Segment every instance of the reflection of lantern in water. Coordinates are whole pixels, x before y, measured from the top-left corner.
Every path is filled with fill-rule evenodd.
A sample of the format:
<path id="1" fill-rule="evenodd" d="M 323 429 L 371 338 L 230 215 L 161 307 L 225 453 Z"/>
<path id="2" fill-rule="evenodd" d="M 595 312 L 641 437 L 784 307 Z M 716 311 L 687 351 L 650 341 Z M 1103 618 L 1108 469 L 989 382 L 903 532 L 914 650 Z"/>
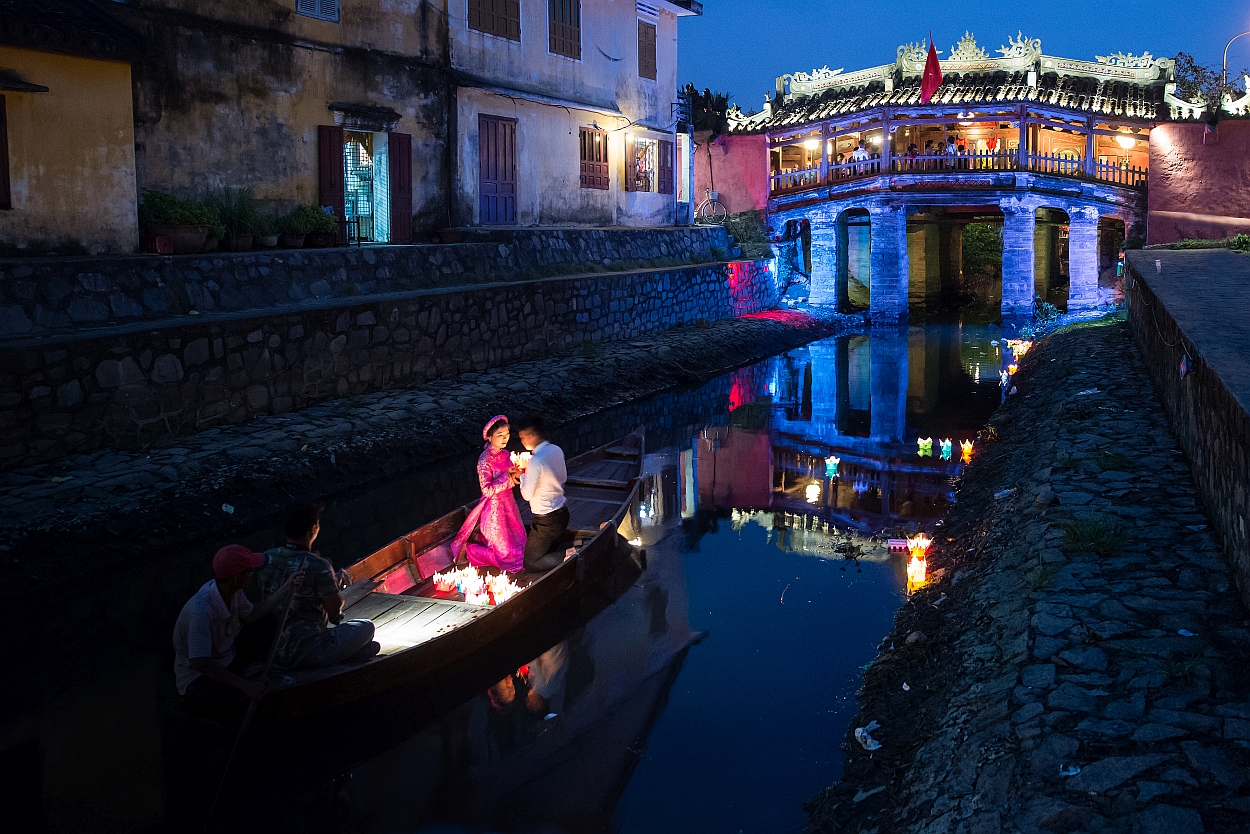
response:
<path id="1" fill-rule="evenodd" d="M 952 457 L 953 444 L 951 438 L 940 440 L 940 458 L 944 461 L 950 461 Z"/>
<path id="2" fill-rule="evenodd" d="M 838 476 L 838 468 L 841 458 L 831 455 L 825 459 L 826 469 L 826 477 L 830 478 L 834 478 Z"/>
<path id="3" fill-rule="evenodd" d="M 1005 341 L 1016 359 L 1022 358 L 1031 348 L 1033 344 L 1032 340 L 1010 339 Z"/>
<path id="4" fill-rule="evenodd" d="M 855 479 L 853 483 L 853 490 L 858 494 L 864 494 L 871 488 L 865 476 L 862 476 Z"/>
<path id="5" fill-rule="evenodd" d="M 1006 370 L 1000 370 L 1000 386 L 1006 388 L 1010 383 L 1010 379 L 1009 381 L 1010 373 Z"/>
<path id="6" fill-rule="evenodd" d="M 932 541 L 925 533 L 922 532 L 916 536 L 907 538 L 907 544 L 910 555 L 907 570 L 909 589 L 914 589 L 923 585 L 926 581 L 927 569 L 927 553 Z"/>
<path id="7" fill-rule="evenodd" d="M 1018 370 L 1018 364 L 1013 362 L 1009 365 L 1007 370 L 1009 375 L 1014 375 Z"/>
<path id="8" fill-rule="evenodd" d="M 923 457 L 928 456 L 932 457 L 932 449 L 933 441 L 931 437 L 927 438 L 917 438 L 918 450 L 918 456 Z"/>
<path id="9" fill-rule="evenodd" d="M 821 483 L 814 481 L 806 487 L 805 493 L 807 501 L 812 504 L 816 504 L 819 502 L 821 494 Z"/>
<path id="10" fill-rule="evenodd" d="M 973 449 L 973 440 L 965 440 L 961 442 L 961 456 L 963 463 L 967 464 L 971 461 Z"/>

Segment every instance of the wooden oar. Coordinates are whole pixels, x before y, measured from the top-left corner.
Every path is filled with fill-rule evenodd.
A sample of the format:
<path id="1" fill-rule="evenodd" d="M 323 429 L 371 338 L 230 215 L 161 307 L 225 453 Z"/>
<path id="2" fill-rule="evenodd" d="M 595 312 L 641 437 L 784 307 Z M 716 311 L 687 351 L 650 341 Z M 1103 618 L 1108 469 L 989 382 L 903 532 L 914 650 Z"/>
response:
<path id="1" fill-rule="evenodd" d="M 251 699 L 240 727 L 204 824 L 204 832 L 209 832 L 221 794 L 227 781 L 232 764 L 248 733 L 262 695 Z M 296 590 L 293 586 L 272 640 L 261 678 L 262 686 L 268 681 L 276 654 L 276 649 L 281 637 L 293 603 Z M 303 556 L 296 573 L 302 572 L 306 566 L 307 556 Z"/>

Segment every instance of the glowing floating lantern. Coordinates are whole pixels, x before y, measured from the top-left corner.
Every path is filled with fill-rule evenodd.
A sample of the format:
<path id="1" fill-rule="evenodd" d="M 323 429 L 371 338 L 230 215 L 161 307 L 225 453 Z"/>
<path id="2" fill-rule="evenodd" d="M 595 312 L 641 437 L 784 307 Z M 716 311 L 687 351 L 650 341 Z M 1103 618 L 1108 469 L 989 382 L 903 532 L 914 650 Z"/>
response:
<path id="1" fill-rule="evenodd" d="M 970 463 L 974 445 L 972 440 L 965 440 L 960 442 L 961 452 L 961 458 L 963 463 L 966 464 Z"/>
<path id="2" fill-rule="evenodd" d="M 1009 375 L 1014 375 L 1018 370 L 1018 364 L 1013 362 L 1009 365 L 1007 370 Z"/>
<path id="3" fill-rule="evenodd" d="M 821 494 L 821 486 L 819 482 L 814 481 L 805 488 L 806 500 L 812 504 L 816 504 L 819 502 Z"/>
<path id="4" fill-rule="evenodd" d="M 923 457 L 927 456 L 932 457 L 933 438 L 917 438 L 918 450 L 918 456 Z"/>
<path id="5" fill-rule="evenodd" d="M 840 458 L 832 455 L 825 459 L 826 469 L 826 477 L 830 478 L 834 478 L 838 476 L 838 467 L 840 462 Z"/>
<path id="6" fill-rule="evenodd" d="M 953 444 L 951 439 L 944 439 L 940 441 L 940 458 L 944 461 L 950 461 L 952 457 Z"/>
<path id="7" fill-rule="evenodd" d="M 923 532 L 916 536 L 906 538 L 910 557 L 907 567 L 907 572 L 909 591 L 920 587 L 925 584 L 927 576 L 927 552 L 933 541 Z"/>

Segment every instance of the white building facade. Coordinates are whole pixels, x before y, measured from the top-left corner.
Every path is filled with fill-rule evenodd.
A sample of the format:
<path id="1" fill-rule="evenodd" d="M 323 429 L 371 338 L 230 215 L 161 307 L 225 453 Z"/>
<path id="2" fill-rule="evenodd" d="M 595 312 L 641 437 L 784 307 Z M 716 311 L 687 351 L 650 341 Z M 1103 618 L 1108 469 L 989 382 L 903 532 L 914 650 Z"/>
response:
<path id="1" fill-rule="evenodd" d="M 456 177 L 452 202 L 454 226 L 662 226 L 685 222 L 690 215 L 690 138 L 678 108 L 677 59 L 678 17 L 701 14 L 701 5 L 693 0 L 450 0 L 448 7 L 450 59 L 456 83 L 453 134 Z"/>

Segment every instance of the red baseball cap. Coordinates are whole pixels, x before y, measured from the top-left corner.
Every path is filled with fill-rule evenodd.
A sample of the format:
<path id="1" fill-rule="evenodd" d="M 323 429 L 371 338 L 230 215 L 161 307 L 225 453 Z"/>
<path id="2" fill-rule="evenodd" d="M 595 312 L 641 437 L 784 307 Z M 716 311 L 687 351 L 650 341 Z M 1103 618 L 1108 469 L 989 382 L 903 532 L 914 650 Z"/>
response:
<path id="1" fill-rule="evenodd" d="M 256 570 L 265 565 L 267 558 L 264 554 L 254 552 L 242 545 L 236 544 L 230 544 L 220 549 L 215 555 L 212 562 L 213 571 L 216 579 L 225 580 L 233 579 L 245 571 Z"/>

